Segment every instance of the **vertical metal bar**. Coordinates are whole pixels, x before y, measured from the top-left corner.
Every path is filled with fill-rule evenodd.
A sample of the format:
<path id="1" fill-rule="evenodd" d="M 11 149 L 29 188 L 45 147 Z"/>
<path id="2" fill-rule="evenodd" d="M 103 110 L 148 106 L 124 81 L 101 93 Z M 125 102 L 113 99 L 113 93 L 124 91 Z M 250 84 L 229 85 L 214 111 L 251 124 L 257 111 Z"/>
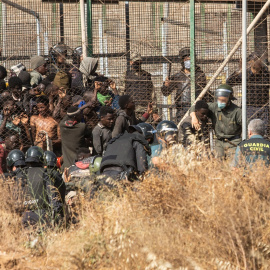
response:
<path id="1" fill-rule="evenodd" d="M 130 18 L 129 3 L 127 0 L 125 3 L 125 14 L 126 30 L 126 55 L 127 67 L 127 71 L 130 71 Z"/>
<path id="2" fill-rule="evenodd" d="M 102 19 L 99 19 L 99 51 L 100 55 L 103 55 L 104 51 L 103 50 L 103 24 Z M 104 74 L 104 56 L 100 56 L 99 61 L 100 72 L 103 74 Z"/>
<path id="3" fill-rule="evenodd" d="M 6 18 L 7 20 L 6 15 L 6 4 L 2 3 L 2 56 L 5 56 L 6 54 Z M 5 67 L 5 62 L 3 64 Z"/>
<path id="4" fill-rule="evenodd" d="M 247 137 L 247 133 L 246 135 L 247 130 L 247 126 L 246 107 L 246 88 L 247 82 L 246 84 L 247 79 L 246 64 L 247 59 L 246 55 L 247 45 L 247 1 L 242 1 L 242 138 L 244 141 Z"/>
<path id="5" fill-rule="evenodd" d="M 190 0 L 190 51 L 191 69 L 190 79 L 191 81 L 191 103 L 194 103 L 196 98 L 195 93 L 196 92 L 195 89 L 195 0 Z"/>
<path id="6" fill-rule="evenodd" d="M 2 2 L 0 2 L 0 40 L 4 39 L 3 38 L 2 25 L 2 18 L 3 20 L 2 15 Z M 1 60 L 1 56 L 0 54 L 0 58 Z"/>
<path id="7" fill-rule="evenodd" d="M 204 31 L 201 31 L 202 39 L 202 57 L 204 60 L 205 56 L 205 50 L 206 44 L 205 40 L 206 42 L 205 27 L 206 27 L 205 24 L 205 3 L 201 3 L 200 6 L 201 20 L 202 30 Z"/>
<path id="8" fill-rule="evenodd" d="M 167 56 L 167 42 L 168 28 L 168 24 L 165 19 L 169 18 L 168 17 L 169 11 L 169 5 L 166 1 L 166 3 L 164 3 L 163 17 L 162 24 L 162 46 L 162 56 L 165 57 Z M 168 76 L 168 66 L 167 62 L 162 64 L 163 68 L 163 81 L 165 81 L 167 76 Z M 163 113 L 166 119 L 168 119 L 168 109 L 166 108 L 167 109 L 163 109 Z M 165 97 L 163 97 L 163 103 L 168 106 L 168 102 L 169 98 Z"/>
<path id="9" fill-rule="evenodd" d="M 88 47 L 87 54 L 88 56 L 92 56 L 93 52 L 93 40 L 92 23 L 92 0 L 87 0 L 87 46 L 88 44 L 87 49 Z"/>
<path id="10" fill-rule="evenodd" d="M 37 33 L 37 55 L 40 55 L 41 54 L 40 41 L 40 22 L 39 18 L 36 18 Z"/>
<path id="11" fill-rule="evenodd" d="M 56 42 L 56 35 L 57 37 L 56 30 L 56 5 L 54 2 L 52 5 L 52 31 L 53 39 L 52 44 L 53 46 Z"/>
<path id="12" fill-rule="evenodd" d="M 60 3 L 59 5 L 60 21 L 60 39 L 61 43 L 64 43 L 64 16 L 63 7 L 63 3 Z"/>
<path id="13" fill-rule="evenodd" d="M 80 7 L 81 27 L 82 39 L 82 43 L 83 57 L 85 58 L 87 55 L 87 50 L 86 37 L 85 20 L 85 11 L 84 0 L 80 0 Z"/>

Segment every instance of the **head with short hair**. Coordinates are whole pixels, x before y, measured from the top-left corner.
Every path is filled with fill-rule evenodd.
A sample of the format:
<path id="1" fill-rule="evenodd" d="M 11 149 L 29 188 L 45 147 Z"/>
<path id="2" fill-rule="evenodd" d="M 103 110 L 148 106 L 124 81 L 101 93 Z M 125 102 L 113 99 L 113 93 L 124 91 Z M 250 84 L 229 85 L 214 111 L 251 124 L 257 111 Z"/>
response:
<path id="1" fill-rule="evenodd" d="M 0 78 L 1 80 L 5 78 L 7 75 L 7 71 L 5 67 L 0 65 Z"/>
<path id="2" fill-rule="evenodd" d="M 89 148 L 83 147 L 81 148 L 79 148 L 76 150 L 77 154 L 77 160 L 79 161 L 83 160 L 83 159 L 91 156 L 91 153 Z"/>
<path id="3" fill-rule="evenodd" d="M 259 119 L 254 119 L 252 120 L 251 120 L 248 126 L 248 133 L 249 137 L 253 136 L 254 135 L 259 135 L 264 136 L 265 132 L 265 125 L 263 120 Z"/>
<path id="4" fill-rule="evenodd" d="M 49 99 L 45 96 L 41 96 L 37 98 L 36 102 L 38 111 L 41 116 L 46 116 L 48 115 L 50 111 L 49 110 Z"/>
<path id="5" fill-rule="evenodd" d="M 82 116 L 81 112 L 79 108 L 75 106 L 70 106 L 67 110 L 67 115 L 69 119 L 75 121 L 80 122 L 80 121 L 82 117 Z"/>
<path id="6" fill-rule="evenodd" d="M 10 150 L 17 149 L 20 147 L 20 140 L 18 132 L 17 132 L 13 130 L 9 130 L 6 135 L 5 138 L 5 143 L 6 149 L 12 151 Z"/>
<path id="7" fill-rule="evenodd" d="M 195 112 L 198 119 L 203 122 L 206 122 L 208 113 L 209 111 L 208 105 L 205 101 L 201 100 L 200 100 L 196 102 L 195 107 Z"/>
<path id="8" fill-rule="evenodd" d="M 110 129 L 113 126 L 115 118 L 114 115 L 114 110 L 110 107 L 106 106 L 102 106 L 100 110 L 100 121 L 102 125 Z"/>
<path id="9" fill-rule="evenodd" d="M 22 89 L 22 81 L 19 77 L 15 76 L 13 77 L 11 77 L 8 81 L 10 91 L 11 90 L 16 90 L 21 91 Z"/>
<path id="10" fill-rule="evenodd" d="M 119 99 L 118 103 L 121 109 L 123 110 L 127 109 L 129 110 L 133 110 L 134 112 L 135 108 L 135 104 L 132 97 L 129 95 L 122 95 L 124 96 L 120 96 Z"/>

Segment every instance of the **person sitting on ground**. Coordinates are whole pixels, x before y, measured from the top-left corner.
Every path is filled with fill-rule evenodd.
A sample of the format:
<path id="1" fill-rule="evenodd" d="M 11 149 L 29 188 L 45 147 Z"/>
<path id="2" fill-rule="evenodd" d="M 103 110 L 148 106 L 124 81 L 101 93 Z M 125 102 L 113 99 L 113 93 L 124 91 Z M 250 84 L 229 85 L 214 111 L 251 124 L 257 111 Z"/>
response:
<path id="1" fill-rule="evenodd" d="M 83 96 L 83 101 L 80 102 L 78 106 L 78 107 L 82 113 L 82 122 L 85 122 L 88 127 L 92 129 L 97 125 L 99 120 L 98 117 L 97 110 L 98 112 L 99 106 L 97 100 L 97 90 L 94 90 L 94 92 L 92 91 L 86 91 Z"/>
<path id="2" fill-rule="evenodd" d="M 87 57 L 81 61 L 79 70 L 83 75 L 83 83 L 86 88 L 87 88 L 91 87 L 94 78 L 99 75 L 96 72 L 98 65 L 98 60 L 97 58 Z"/>
<path id="3" fill-rule="evenodd" d="M 71 107 L 67 109 L 67 114 L 64 118 L 59 125 L 61 134 L 62 142 L 63 164 L 61 168 L 63 170 L 69 167 L 74 163 L 77 156 L 77 152 L 76 151 L 78 148 L 85 147 L 87 141 L 88 145 L 91 138 L 91 131 L 86 125 L 86 124 L 81 122 L 81 111 L 76 107 Z"/>
<path id="4" fill-rule="evenodd" d="M 9 152 L 15 149 L 21 148 L 19 135 L 18 133 L 14 131 L 10 131 L 6 136 L 4 141 L 0 143 L 0 174 L 5 173 L 7 172 L 6 159 Z"/>
<path id="5" fill-rule="evenodd" d="M 23 97 L 22 86 L 22 80 L 18 77 L 11 77 L 8 82 L 9 86 L 9 90 L 11 94 L 11 96 L 16 103 L 16 104 L 22 108 L 23 105 L 22 104 Z"/>
<path id="6" fill-rule="evenodd" d="M 119 109 L 118 100 L 119 102 L 119 97 L 115 82 L 104 76 L 97 76 L 93 81 L 94 88 L 94 92 L 95 92 L 97 96 L 97 100 L 99 103 L 99 107 L 104 106 L 110 106 L 114 109 Z M 111 92 L 108 88 L 109 86 L 112 90 Z"/>
<path id="7" fill-rule="evenodd" d="M 112 130 L 115 118 L 114 114 L 114 110 L 110 107 L 104 106 L 102 106 L 100 110 L 100 120 L 96 127 L 94 128 L 92 133 L 93 135 L 93 140 L 94 154 L 101 155 L 102 155 L 105 150 L 108 143 L 112 138 Z"/>
<path id="8" fill-rule="evenodd" d="M 260 165 L 264 165 L 268 167 L 270 163 L 270 141 L 264 139 L 265 131 L 265 124 L 263 120 L 259 119 L 254 119 L 249 122 L 248 128 L 248 135 L 249 139 L 243 141 L 237 146 L 233 162 L 233 167 L 238 167 L 250 168 L 254 169 L 256 167 L 254 164 Z"/>
<path id="9" fill-rule="evenodd" d="M 6 91 L 6 83 L 4 79 L 7 77 L 7 71 L 5 67 L 1 66 L 0 67 L 0 95 L 5 89 Z"/>
<path id="10" fill-rule="evenodd" d="M 58 123 L 63 119 L 67 112 L 67 110 L 72 104 L 72 97 L 69 95 L 64 94 L 66 93 L 60 92 L 59 91 L 59 96 L 58 101 L 54 109 L 53 113 L 53 117 Z"/>
<path id="11" fill-rule="evenodd" d="M 53 118 L 51 115 L 49 108 L 49 102 L 48 98 L 44 96 L 40 96 L 36 101 L 39 114 L 40 115 L 33 115 L 30 120 L 30 124 L 32 131 L 33 137 L 35 141 L 34 144 L 45 150 L 49 147 L 51 148 L 58 149 L 60 146 L 61 140 L 60 129 L 58 124 Z"/>
<path id="12" fill-rule="evenodd" d="M 21 132 L 21 128 L 17 125 L 13 123 L 13 119 L 15 114 L 15 103 L 13 99 L 11 98 L 7 99 L 6 99 L 3 105 L 3 109 L 0 122 L 0 137 L 4 138 L 7 133 L 11 130 L 13 130 L 20 134 Z"/>
<path id="13" fill-rule="evenodd" d="M 128 95 L 124 95 L 119 97 L 119 105 L 121 109 L 118 113 L 116 118 L 115 125 L 113 130 L 112 135 L 113 138 L 120 134 L 121 134 L 128 130 L 129 125 L 137 125 L 138 123 L 145 122 L 149 117 L 152 112 L 152 103 L 149 103 L 148 106 L 147 112 L 146 112 L 142 115 L 140 119 L 137 119 L 135 115 L 135 102 L 134 102 L 132 97 Z"/>
<path id="14" fill-rule="evenodd" d="M 191 144 L 201 142 L 203 139 L 204 131 L 207 121 L 207 116 L 209 112 L 208 104 L 205 101 L 201 100 L 195 103 L 195 115 L 196 117 L 200 123 L 200 128 L 201 129 L 197 130 L 193 127 L 192 126 L 192 120 L 191 116 L 186 117 L 182 122 L 179 129 L 179 141 L 184 147 L 191 145 Z"/>
<path id="15" fill-rule="evenodd" d="M 33 56 L 30 60 L 30 64 L 33 71 L 30 73 L 31 77 L 30 83 L 32 87 L 35 87 L 40 84 L 43 79 L 43 76 L 46 75 L 47 71 L 47 64 L 45 59 L 41 56 Z"/>

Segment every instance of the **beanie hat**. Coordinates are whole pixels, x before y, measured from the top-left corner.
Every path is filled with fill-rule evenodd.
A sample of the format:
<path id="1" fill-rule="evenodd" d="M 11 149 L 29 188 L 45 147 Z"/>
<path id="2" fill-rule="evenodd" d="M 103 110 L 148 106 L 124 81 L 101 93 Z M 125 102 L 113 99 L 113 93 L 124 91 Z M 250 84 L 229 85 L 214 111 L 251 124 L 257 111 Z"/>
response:
<path id="1" fill-rule="evenodd" d="M 39 67 L 46 63 L 46 60 L 41 56 L 33 56 L 30 60 L 30 64 L 32 69 L 34 70 Z"/>
<path id="2" fill-rule="evenodd" d="M 127 104 L 128 104 L 130 97 L 129 95 L 122 95 L 124 96 L 120 96 L 119 99 L 118 103 L 121 109 L 124 109 Z"/>
<path id="3" fill-rule="evenodd" d="M 63 87 L 65 89 L 70 89 L 71 83 L 71 79 L 69 75 L 66 72 L 60 71 L 58 72 L 57 72 L 53 81 L 54 84 L 60 88 Z"/>

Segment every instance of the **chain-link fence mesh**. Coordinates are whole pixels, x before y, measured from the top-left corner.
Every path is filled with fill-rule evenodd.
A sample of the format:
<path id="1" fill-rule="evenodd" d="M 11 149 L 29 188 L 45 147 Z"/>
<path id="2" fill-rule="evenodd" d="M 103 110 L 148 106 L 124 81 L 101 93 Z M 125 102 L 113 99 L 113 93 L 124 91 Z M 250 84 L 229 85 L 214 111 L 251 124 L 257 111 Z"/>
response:
<path id="1" fill-rule="evenodd" d="M 119 96 L 125 93 L 133 95 L 137 106 L 138 115 L 146 111 L 148 102 L 154 101 L 154 114 L 149 121 L 157 122 L 161 119 L 170 119 L 178 123 L 191 105 L 192 99 L 189 68 L 185 68 L 183 61 L 185 49 L 190 47 L 190 34 L 195 34 L 196 73 L 195 80 L 196 96 L 202 90 L 234 46 L 241 35 L 241 1 L 222 1 L 218 2 L 208 1 L 195 2 L 194 9 L 195 33 L 190 32 L 193 19 L 190 15 L 191 4 L 187 1 L 153 2 L 143 2 L 103 1 L 97 2 L 85 1 L 85 24 L 87 28 L 88 55 L 98 59 L 97 72 L 115 81 Z M 1 64 L 10 72 L 4 80 L 8 81 L 12 67 L 22 62 L 28 72 L 32 72 L 30 57 L 37 55 L 44 56 L 49 62 L 49 71 L 58 72 L 57 53 L 52 48 L 60 42 L 67 46 L 67 73 L 77 72 L 81 62 L 74 55 L 73 50 L 82 44 L 80 5 L 78 1 L 2 0 L 0 4 Z M 267 11 L 248 36 L 247 56 L 248 55 L 247 107 L 248 121 L 252 118 L 263 118 L 269 127 L 269 76 L 268 65 L 269 17 Z M 237 104 L 241 107 L 241 48 L 239 48 L 210 88 L 205 99 L 209 101 L 214 101 L 214 91 L 219 84 L 227 82 L 233 86 Z M 75 104 L 84 99 L 84 92 L 88 90 L 85 77 L 80 77 L 73 88 L 66 91 L 71 101 L 67 105 Z M 265 1 L 249 1 L 247 19 L 249 25 L 266 2 Z M 23 102 L 25 91 L 18 96 L 14 95 L 9 96 L 27 113 L 29 118 L 36 112 Z M 53 113 L 59 100 L 59 93 L 51 98 L 50 111 L 58 124 L 67 110 L 62 101 L 63 114 L 59 113 L 57 117 Z M 92 128 L 98 123 L 98 110 L 88 120 L 87 124 Z M 142 70 L 136 70 L 136 65 L 131 65 L 141 57 Z M 52 94 L 51 86 L 46 83 L 47 91 L 40 91 L 48 97 Z M 2 91 L 2 111 L 6 97 L 11 93 Z M 28 130 L 23 141 L 31 144 Z M 57 141 L 57 132 L 45 127 L 45 131 L 56 132 L 53 141 Z M 19 125 L 14 122 L 9 129 Z M 9 121 L 16 119 L 13 114 Z M 2 122 L 4 117 L 4 112 L 2 112 Z"/>

